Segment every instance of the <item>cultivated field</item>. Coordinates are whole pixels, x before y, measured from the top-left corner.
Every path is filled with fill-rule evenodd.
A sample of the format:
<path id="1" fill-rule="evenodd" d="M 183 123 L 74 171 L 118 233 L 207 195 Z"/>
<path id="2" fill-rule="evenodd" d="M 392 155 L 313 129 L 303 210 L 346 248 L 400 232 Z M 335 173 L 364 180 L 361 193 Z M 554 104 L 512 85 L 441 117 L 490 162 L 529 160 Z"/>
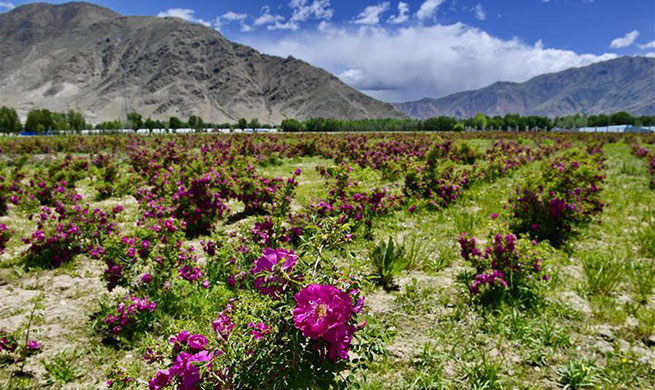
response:
<path id="1" fill-rule="evenodd" d="M 542 133 L 346 134 L 39 137 L 0 140 L 0 389 L 295 389 L 348 388 L 375 389 L 655 389 L 655 137 Z"/>

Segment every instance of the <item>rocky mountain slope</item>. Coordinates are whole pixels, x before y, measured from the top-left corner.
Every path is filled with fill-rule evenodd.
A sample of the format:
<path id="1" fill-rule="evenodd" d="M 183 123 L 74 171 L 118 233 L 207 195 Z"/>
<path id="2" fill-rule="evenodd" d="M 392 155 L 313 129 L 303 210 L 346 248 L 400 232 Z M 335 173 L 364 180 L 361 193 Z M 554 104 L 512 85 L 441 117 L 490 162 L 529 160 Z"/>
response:
<path id="1" fill-rule="evenodd" d="M 87 3 L 69 3 L 61 5 L 35 3 L 21 6 L 0 15 L 0 105 L 14 106 L 23 116 L 30 108 L 39 107 L 59 111 L 73 109 L 83 112 L 88 120 L 95 122 L 124 117 L 125 108 L 160 120 L 175 115 L 184 119 L 192 114 L 199 115 L 207 121 L 220 122 L 256 118 L 265 123 L 277 123 L 286 118 L 306 119 L 317 116 L 349 119 L 399 117 L 405 116 L 391 105 L 378 101 L 351 88 L 329 73 L 291 57 L 285 59 L 261 54 L 249 47 L 230 42 L 215 30 L 175 18 L 123 17 L 110 10 Z"/>
<path id="2" fill-rule="evenodd" d="M 655 58 L 637 57 L 623 57 L 617 59 L 598 63 L 580 68 L 574 68 L 551 74 L 540 75 L 524 83 L 499 82 L 479 90 L 463 92 L 437 99 L 423 99 L 419 101 L 395 104 L 398 108 L 410 116 L 417 118 L 426 118 L 444 115 L 466 118 L 471 117 L 480 112 L 493 116 L 517 113 L 522 115 L 561 116 L 579 113 L 596 114 L 626 111 L 634 115 L 655 115 Z"/>

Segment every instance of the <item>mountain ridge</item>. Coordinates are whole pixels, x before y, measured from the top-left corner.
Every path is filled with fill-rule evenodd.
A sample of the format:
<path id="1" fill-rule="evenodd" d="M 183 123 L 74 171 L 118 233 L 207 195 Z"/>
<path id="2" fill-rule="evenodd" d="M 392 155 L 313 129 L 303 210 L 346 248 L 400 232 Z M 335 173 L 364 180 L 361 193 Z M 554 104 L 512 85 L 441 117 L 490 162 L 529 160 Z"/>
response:
<path id="1" fill-rule="evenodd" d="M 540 75 L 522 83 L 500 81 L 478 90 L 460 92 L 437 99 L 425 98 L 416 101 L 393 104 L 411 117 L 422 119 L 443 115 L 464 118 L 471 117 L 480 112 L 492 116 L 514 113 L 522 115 L 536 115 L 552 117 L 570 115 L 578 113 L 597 114 L 626 111 L 634 115 L 655 115 L 655 58 L 626 56 L 577 68 L 570 68 L 560 72 Z"/>
<path id="2" fill-rule="evenodd" d="M 124 117 L 126 96 L 128 109 L 160 120 L 174 115 L 184 118 L 194 114 L 214 122 L 234 121 L 240 118 L 256 118 L 265 123 L 277 123 L 286 118 L 308 119 L 312 117 L 321 117 L 352 119 L 398 117 L 405 116 L 390 104 L 378 101 L 346 85 L 334 75 L 292 57 L 284 58 L 262 54 L 250 47 L 229 41 L 215 30 L 177 18 L 159 18 L 143 16 L 122 16 L 106 8 L 83 2 L 59 4 L 34 3 L 18 7 L 0 15 L 0 101 L 23 112 L 36 107 L 60 111 L 74 109 L 82 112 L 94 122 Z"/>

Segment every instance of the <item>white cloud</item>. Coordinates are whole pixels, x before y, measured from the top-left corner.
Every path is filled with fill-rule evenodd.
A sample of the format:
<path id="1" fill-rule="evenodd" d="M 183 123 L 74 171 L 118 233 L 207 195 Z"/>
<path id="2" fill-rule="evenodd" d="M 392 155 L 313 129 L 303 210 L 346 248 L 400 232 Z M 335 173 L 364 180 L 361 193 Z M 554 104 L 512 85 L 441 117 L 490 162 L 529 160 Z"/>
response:
<path id="1" fill-rule="evenodd" d="M 304 31 L 281 38 L 258 36 L 245 36 L 241 41 L 266 53 L 285 57 L 292 55 L 340 76 L 345 82 L 377 98 L 387 101 L 396 102 L 419 99 L 425 97 L 438 97 L 464 90 L 480 88 L 500 80 L 505 81 L 523 82 L 539 74 L 560 71 L 570 67 L 587 65 L 595 62 L 617 58 L 615 54 L 580 54 L 573 51 L 547 48 L 540 41 L 531 46 L 517 39 L 505 40 L 492 36 L 477 28 L 460 23 L 451 25 L 417 26 L 395 29 L 372 28 L 367 26 L 355 29 L 327 29 L 323 31 Z"/>
<path id="2" fill-rule="evenodd" d="M 266 25 L 268 30 L 286 30 L 297 31 L 300 27 L 301 23 L 311 19 L 317 20 L 321 21 L 319 28 L 324 27 L 326 22 L 330 20 L 334 14 L 334 10 L 330 8 L 330 0 L 316 0 L 310 3 L 306 0 L 292 0 L 287 4 L 292 10 L 292 14 L 288 19 L 280 15 L 271 14 L 269 5 L 262 7 L 262 14 L 255 21 L 254 26 L 261 26 Z"/>
<path id="3" fill-rule="evenodd" d="M 244 13 L 237 13 L 230 11 L 221 16 L 222 19 L 233 21 L 240 21 L 246 19 L 248 15 Z"/>
<path id="4" fill-rule="evenodd" d="M 367 6 L 357 17 L 352 23 L 358 24 L 367 25 L 375 25 L 379 24 L 381 15 L 389 9 L 390 2 L 386 2 L 375 5 Z"/>
<path id="5" fill-rule="evenodd" d="M 290 21 L 293 23 L 306 21 L 311 18 L 318 20 L 330 20 L 334 14 L 334 10 L 330 6 L 330 0 L 316 0 L 308 4 L 308 0 L 290 0 L 289 6 L 293 11 Z"/>
<path id="6" fill-rule="evenodd" d="M 473 9 L 474 14 L 476 19 L 483 21 L 486 20 L 486 13 L 481 3 L 478 3 Z"/>
<path id="7" fill-rule="evenodd" d="M 214 28 L 220 31 L 223 25 L 228 24 L 234 22 L 239 22 L 242 32 L 249 32 L 254 29 L 246 23 L 246 19 L 248 18 L 248 14 L 242 13 L 237 13 L 230 11 L 214 19 Z"/>
<path id="8" fill-rule="evenodd" d="M 399 2 L 398 7 L 398 15 L 396 16 L 391 16 L 387 21 L 391 24 L 400 24 L 405 22 L 409 20 L 409 6 L 408 4 L 403 2 Z"/>
<path id="9" fill-rule="evenodd" d="M 639 49 L 643 50 L 650 49 L 655 49 L 655 40 L 644 44 L 640 44 L 638 45 Z"/>
<path id="10" fill-rule="evenodd" d="M 635 41 L 639 35 L 639 30 L 633 30 L 622 37 L 614 39 L 610 44 L 610 48 L 618 49 L 628 47 L 632 45 Z"/>
<path id="11" fill-rule="evenodd" d="M 15 5 L 13 3 L 9 2 L 4 2 L 0 1 L 0 9 L 5 9 L 10 10 L 14 8 L 15 8 Z"/>
<path id="12" fill-rule="evenodd" d="M 417 18 L 422 21 L 430 18 L 434 17 L 438 8 L 445 0 L 426 0 L 421 6 L 419 10 L 416 14 Z"/>
<path id="13" fill-rule="evenodd" d="M 272 30 L 296 30 L 300 27 L 297 23 L 287 22 L 285 24 L 285 18 L 280 15 L 270 14 L 270 7 L 264 5 L 261 15 L 254 21 L 254 26 L 267 26 L 267 29 Z"/>
<path id="14" fill-rule="evenodd" d="M 270 13 L 270 7 L 266 6 L 264 6 L 261 10 L 261 15 L 255 20 L 254 25 L 257 26 L 272 24 L 276 22 L 277 21 L 284 20 L 284 17 L 283 17 L 279 15 L 274 15 Z"/>
<path id="15" fill-rule="evenodd" d="M 165 11 L 162 11 L 157 14 L 157 17 L 176 17 L 180 18 L 189 22 L 200 24 L 210 28 L 211 23 L 205 20 L 198 18 L 194 17 L 194 10 L 190 9 L 172 8 Z"/>

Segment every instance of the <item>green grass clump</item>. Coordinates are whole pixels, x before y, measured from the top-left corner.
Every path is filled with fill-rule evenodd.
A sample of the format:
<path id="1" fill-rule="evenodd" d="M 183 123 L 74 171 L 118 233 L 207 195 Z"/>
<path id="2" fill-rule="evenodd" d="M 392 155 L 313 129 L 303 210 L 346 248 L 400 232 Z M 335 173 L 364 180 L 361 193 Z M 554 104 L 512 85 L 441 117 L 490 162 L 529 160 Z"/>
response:
<path id="1" fill-rule="evenodd" d="M 615 292 L 623 277 L 624 269 L 623 264 L 616 260 L 614 256 L 597 252 L 583 254 L 581 260 L 584 272 L 585 282 L 583 287 L 585 292 L 590 295 L 610 296 Z"/>
<path id="2" fill-rule="evenodd" d="M 597 381 L 596 368 L 594 364 L 585 360 L 570 360 L 567 365 L 559 369 L 559 382 L 564 390 L 573 390 L 594 389 Z"/>
<path id="3" fill-rule="evenodd" d="M 49 376 L 48 381 L 52 383 L 68 384 L 83 376 L 84 373 L 76 364 L 80 359 L 82 355 L 80 351 L 73 351 L 65 350 L 56 354 L 54 358 L 50 361 L 42 360 L 42 364 Z"/>

